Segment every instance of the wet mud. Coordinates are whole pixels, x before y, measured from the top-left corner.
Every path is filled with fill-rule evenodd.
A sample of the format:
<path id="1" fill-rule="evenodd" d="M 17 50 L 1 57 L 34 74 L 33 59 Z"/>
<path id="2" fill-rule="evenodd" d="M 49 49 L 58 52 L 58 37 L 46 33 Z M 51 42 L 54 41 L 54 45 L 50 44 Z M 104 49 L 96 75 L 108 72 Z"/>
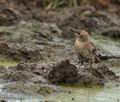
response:
<path id="1" fill-rule="evenodd" d="M 0 68 L 0 77 L 5 83 L 9 83 L 5 85 L 2 90 L 5 91 L 16 93 L 32 94 L 36 94 L 45 95 L 50 94 L 56 92 L 64 92 L 66 91 L 61 88 L 55 85 L 66 84 L 76 84 L 74 83 L 88 87 L 89 86 L 97 85 L 104 86 L 106 82 L 114 81 L 119 79 L 119 76 L 118 76 L 104 64 L 102 64 L 94 65 L 93 67 L 89 66 L 82 66 L 78 67 L 77 65 L 71 64 L 69 60 L 67 59 L 68 60 L 63 60 L 57 63 L 41 65 L 42 64 L 28 63 L 20 63 L 15 66 L 6 68 Z"/>

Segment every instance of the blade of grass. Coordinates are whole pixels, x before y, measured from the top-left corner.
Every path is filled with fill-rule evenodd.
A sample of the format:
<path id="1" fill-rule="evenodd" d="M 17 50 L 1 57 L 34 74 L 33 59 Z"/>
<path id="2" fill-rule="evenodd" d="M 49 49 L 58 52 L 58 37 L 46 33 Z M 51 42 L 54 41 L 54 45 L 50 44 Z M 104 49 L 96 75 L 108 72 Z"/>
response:
<path id="1" fill-rule="evenodd" d="M 73 6 L 78 6 L 78 4 L 77 0 L 73 0 Z"/>
<path id="2" fill-rule="evenodd" d="M 46 8 L 47 10 L 52 9 L 53 3 L 54 2 L 52 2 L 48 4 Z"/>

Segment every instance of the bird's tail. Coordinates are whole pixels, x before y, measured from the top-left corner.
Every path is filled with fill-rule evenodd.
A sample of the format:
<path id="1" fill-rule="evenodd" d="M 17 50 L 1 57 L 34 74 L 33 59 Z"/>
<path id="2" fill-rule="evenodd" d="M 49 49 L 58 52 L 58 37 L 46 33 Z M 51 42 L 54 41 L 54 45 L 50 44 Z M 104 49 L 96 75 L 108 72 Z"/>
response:
<path id="1" fill-rule="evenodd" d="M 120 59 L 120 55 L 103 55 L 99 53 L 97 54 L 98 58 L 102 61 L 104 60 L 115 59 Z"/>
<path id="2" fill-rule="evenodd" d="M 103 60 L 116 59 L 120 59 L 120 56 L 116 56 L 112 55 L 111 56 L 103 55 L 98 57 L 101 59 L 99 60 Z"/>
<path id="3" fill-rule="evenodd" d="M 100 63 L 101 61 L 101 60 L 97 54 L 96 52 L 95 54 L 96 58 L 95 56 L 95 61 L 96 63 Z"/>

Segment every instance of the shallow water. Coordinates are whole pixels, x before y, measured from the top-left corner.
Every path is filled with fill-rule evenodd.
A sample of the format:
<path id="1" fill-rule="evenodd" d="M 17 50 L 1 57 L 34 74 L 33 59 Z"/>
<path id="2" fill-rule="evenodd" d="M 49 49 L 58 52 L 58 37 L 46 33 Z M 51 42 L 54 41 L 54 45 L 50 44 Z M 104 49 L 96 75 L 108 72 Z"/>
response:
<path id="1" fill-rule="evenodd" d="M 51 100 L 55 98 L 57 100 L 59 101 L 57 102 L 120 102 L 117 100 L 120 100 L 120 94 L 119 96 L 120 92 L 120 87 L 116 87 L 113 85 L 107 85 L 110 87 L 107 87 L 107 86 L 103 88 L 101 87 L 94 87 L 90 88 L 80 87 L 68 87 L 67 85 L 66 89 L 68 89 L 72 91 L 72 93 L 68 94 L 67 93 L 63 94 L 64 93 L 54 95 L 52 95 L 48 98 L 51 99 Z"/>
<path id="2" fill-rule="evenodd" d="M 97 87 L 88 88 L 84 87 L 68 86 L 61 86 L 67 90 L 72 91 L 69 93 L 61 93 L 53 94 L 49 96 L 45 97 L 42 97 L 38 96 L 40 97 L 30 96 L 32 97 L 27 96 L 25 97 L 21 96 L 21 97 L 19 96 L 15 98 L 12 98 L 12 97 L 8 99 L 9 101 L 10 102 L 44 102 L 44 100 L 50 100 L 50 102 L 120 102 L 120 94 L 119 96 L 120 92 L 120 87 L 116 86 L 112 84 L 110 85 L 106 85 L 104 88 L 100 87 L 95 86 Z"/>

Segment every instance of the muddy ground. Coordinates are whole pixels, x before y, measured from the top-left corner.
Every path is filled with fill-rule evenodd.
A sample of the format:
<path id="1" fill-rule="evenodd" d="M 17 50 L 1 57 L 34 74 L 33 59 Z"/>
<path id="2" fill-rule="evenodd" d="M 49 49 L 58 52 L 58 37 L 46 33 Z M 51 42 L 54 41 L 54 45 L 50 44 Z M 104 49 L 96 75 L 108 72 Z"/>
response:
<path id="1" fill-rule="evenodd" d="M 31 94 L 44 95 L 56 92 L 66 92 L 62 89 L 57 86 L 57 85 L 65 83 L 78 83 L 87 87 L 93 85 L 100 85 L 104 86 L 106 82 L 119 80 L 119 76 L 115 75 L 117 74 L 110 69 L 114 66 L 119 66 L 119 62 L 120 60 L 116 59 L 100 62 L 102 63 L 92 66 L 94 67 L 88 66 L 83 66 L 79 67 L 77 63 L 77 58 L 74 52 L 73 45 L 74 45 L 75 37 L 73 33 L 69 29 L 69 27 L 73 27 L 77 29 L 83 29 L 89 32 L 93 40 L 97 36 L 101 36 L 105 38 L 110 38 L 110 40 L 118 41 L 120 38 L 120 9 L 119 5 L 114 4 L 110 4 L 109 7 L 103 9 L 103 8 L 99 9 L 93 6 L 84 6 L 69 8 L 64 8 L 60 10 L 44 10 L 40 8 L 36 8 L 31 9 L 31 6 L 27 7 L 24 3 L 20 5 L 15 4 L 18 2 L 13 0 L 13 4 L 1 3 L 0 7 L 2 8 L 0 11 L 0 59 L 7 59 L 15 61 L 18 63 L 20 63 L 15 66 L 5 68 L 1 66 L 0 71 L 0 77 L 1 83 L 9 83 L 2 88 L 3 91 L 18 93 Z M 102 49 L 98 44 L 96 44 L 98 51 L 104 54 L 113 55 L 107 51 Z M 117 47 L 120 48 L 120 44 L 117 44 Z M 116 54 L 116 55 L 120 54 L 120 53 Z"/>
<path id="2" fill-rule="evenodd" d="M 57 63 L 43 65 L 34 63 L 28 63 L 22 62 L 13 67 L 9 67 L 7 68 L 1 67 L 0 70 L 0 74 L 1 82 L 6 83 L 7 83 L 3 88 L 2 90 L 6 92 L 19 93 L 34 95 L 34 94 L 39 95 L 47 95 L 56 92 L 68 92 L 55 85 L 66 84 L 78 84 L 86 87 L 90 87 L 94 85 L 97 85 L 104 86 L 106 82 L 107 83 L 111 81 L 119 81 L 119 76 L 118 76 L 104 64 L 99 64 L 95 65 L 92 67 L 88 65 L 89 66 L 77 66 L 70 63 L 69 60 L 63 60 Z"/>

